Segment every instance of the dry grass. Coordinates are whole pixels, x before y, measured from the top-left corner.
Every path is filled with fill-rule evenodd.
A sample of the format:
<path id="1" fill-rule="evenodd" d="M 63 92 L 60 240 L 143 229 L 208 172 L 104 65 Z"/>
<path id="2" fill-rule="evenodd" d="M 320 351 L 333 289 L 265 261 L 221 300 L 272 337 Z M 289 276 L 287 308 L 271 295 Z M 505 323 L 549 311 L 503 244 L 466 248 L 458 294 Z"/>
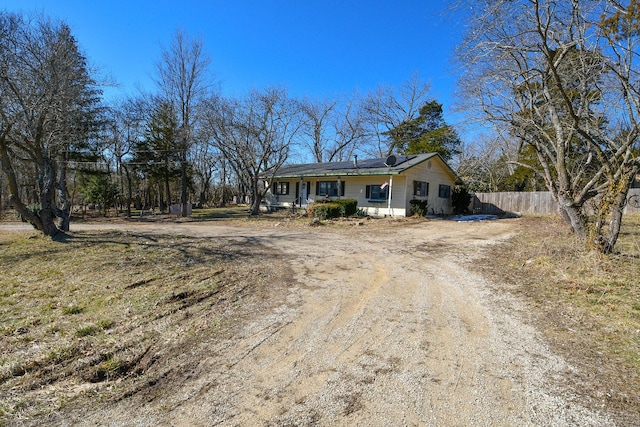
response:
<path id="1" fill-rule="evenodd" d="M 524 297 L 530 310 L 531 320 L 558 352 L 564 355 L 577 370 L 568 377 L 573 387 L 597 405 L 605 405 L 619 414 L 622 424 L 640 424 L 640 215 L 626 217 L 617 247 L 618 253 L 608 256 L 585 250 L 560 220 L 547 217 L 523 218 L 520 234 L 506 244 L 493 248 L 484 261 L 482 269 L 507 290 Z"/>
<path id="2" fill-rule="evenodd" d="M 114 398 L 133 393 L 141 384 L 152 383 L 170 370 L 179 371 L 175 366 L 158 367 L 159 363 L 179 356 L 185 347 L 197 347 L 191 340 L 214 339 L 231 334 L 247 310 L 260 310 L 262 305 L 249 302 L 268 292 L 272 292 L 273 284 L 287 285 L 287 269 L 273 252 L 267 255 L 260 245 L 243 246 L 208 238 L 151 235 L 113 232 L 74 233 L 61 243 L 32 234 L 0 232 L 0 264 L 3 270 L 0 279 L 0 423 L 17 423 L 46 415 L 93 393 Z"/>

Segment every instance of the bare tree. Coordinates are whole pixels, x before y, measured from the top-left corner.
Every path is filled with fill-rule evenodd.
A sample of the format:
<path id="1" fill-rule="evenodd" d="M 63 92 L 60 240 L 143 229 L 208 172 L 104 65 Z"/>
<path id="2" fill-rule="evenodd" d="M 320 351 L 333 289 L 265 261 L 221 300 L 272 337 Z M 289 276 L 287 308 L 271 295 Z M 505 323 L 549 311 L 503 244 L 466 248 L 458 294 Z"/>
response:
<path id="1" fill-rule="evenodd" d="M 212 182 L 214 174 L 218 168 L 220 161 L 221 154 L 212 145 L 208 143 L 211 139 L 205 126 L 201 126 L 199 130 L 196 143 L 191 150 L 190 161 L 193 168 L 196 189 L 198 197 L 198 207 L 203 207 L 209 199 L 212 187 Z"/>
<path id="2" fill-rule="evenodd" d="M 108 140 L 107 150 L 114 159 L 116 171 L 119 181 L 121 195 L 126 195 L 126 208 L 127 216 L 131 216 L 131 205 L 133 198 L 133 173 L 130 162 L 136 146 L 144 137 L 144 119 L 146 107 L 142 99 L 129 98 L 124 100 L 115 102 L 108 110 L 107 124 L 104 137 Z"/>
<path id="3" fill-rule="evenodd" d="M 97 124 L 96 118 L 99 113 L 99 93 L 93 80 L 89 74 L 84 56 L 80 53 L 75 39 L 66 24 L 49 20 L 43 17 L 27 19 L 20 15 L 0 11 L 0 161 L 9 185 L 11 203 L 21 216 L 46 235 L 54 236 L 60 232 L 68 230 L 71 205 L 67 189 L 67 164 L 69 156 L 85 149 Z M 28 206 L 20 195 L 17 169 L 33 169 L 37 179 L 32 184 L 37 196 L 37 203 L 33 206 Z M 60 227 L 56 223 L 56 219 L 60 219 Z"/>
<path id="4" fill-rule="evenodd" d="M 559 213 L 585 243 L 596 246 L 603 252 L 612 252 L 619 233 L 623 209 L 629 187 L 639 167 L 637 149 L 640 130 L 640 88 L 636 63 L 638 31 L 610 31 L 602 19 L 625 8 L 611 1 L 539 0 L 495 1 L 474 2 L 477 12 L 472 20 L 471 29 L 459 52 L 467 73 L 462 82 L 462 88 L 471 103 L 480 110 L 486 119 L 512 137 L 519 139 L 523 147 L 531 147 L 536 153 L 539 165 L 520 164 L 541 175 L 559 205 Z"/>
<path id="5" fill-rule="evenodd" d="M 305 146 L 306 145 L 311 152 L 315 161 L 320 163 L 324 161 L 327 143 L 330 138 L 329 131 L 332 115 L 338 104 L 337 100 L 317 100 L 305 99 L 300 102 L 300 109 L 303 116 L 302 121 L 302 125 L 299 138 Z"/>
<path id="6" fill-rule="evenodd" d="M 456 162 L 453 166 L 457 174 L 471 192 L 488 192 L 501 191 L 509 178 L 513 173 L 515 168 L 512 162 L 516 162 L 518 157 L 516 144 L 509 141 L 503 141 L 498 135 L 490 135 L 482 134 L 476 136 L 473 142 L 461 147 L 460 153 L 456 158 Z"/>
<path id="7" fill-rule="evenodd" d="M 363 148 L 367 155 L 377 157 L 384 157 L 393 153 L 395 146 L 394 141 L 389 136 L 390 131 L 404 123 L 416 118 L 420 114 L 420 109 L 428 100 L 429 85 L 421 81 L 416 73 L 398 89 L 387 86 L 380 86 L 375 93 L 369 94 L 364 101 L 363 110 L 367 127 L 367 135 L 371 142 L 369 146 Z"/>
<path id="8" fill-rule="evenodd" d="M 252 215 L 258 214 L 265 190 L 261 179 L 266 170 L 276 171 L 286 160 L 294 138 L 299 129 L 299 123 L 296 117 L 295 103 L 290 100 L 284 90 L 276 88 L 269 88 L 261 91 L 254 91 L 241 101 L 218 97 L 211 100 L 208 106 L 208 126 L 212 135 L 211 144 L 222 153 L 235 172 L 243 187 L 248 188 L 251 194 L 251 206 L 250 211 Z"/>
<path id="9" fill-rule="evenodd" d="M 173 105 L 178 115 L 179 123 L 178 137 L 181 144 L 181 194 L 182 216 L 187 216 L 188 180 L 188 152 L 194 142 L 195 130 L 202 115 L 199 109 L 209 94 L 211 87 L 211 83 L 208 71 L 210 60 L 203 50 L 203 43 L 201 39 L 191 39 L 179 29 L 175 34 L 171 46 L 163 50 L 161 60 L 158 64 L 158 84 L 165 100 Z"/>
<path id="10" fill-rule="evenodd" d="M 365 124 L 360 103 L 353 98 L 343 104 L 336 100 L 323 100 L 319 101 L 307 99 L 300 102 L 300 110 L 302 114 L 302 120 L 299 138 L 311 151 L 316 162 L 348 161 L 355 151 L 359 149 L 365 135 Z"/>

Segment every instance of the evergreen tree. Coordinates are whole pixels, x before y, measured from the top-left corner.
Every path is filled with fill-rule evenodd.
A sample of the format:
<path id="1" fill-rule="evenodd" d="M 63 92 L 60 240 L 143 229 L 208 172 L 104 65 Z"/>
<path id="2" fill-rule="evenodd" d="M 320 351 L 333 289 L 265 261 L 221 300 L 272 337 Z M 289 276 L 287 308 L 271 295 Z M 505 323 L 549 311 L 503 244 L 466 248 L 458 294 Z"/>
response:
<path id="1" fill-rule="evenodd" d="M 161 203 L 161 210 L 170 205 L 172 201 L 171 190 L 171 183 L 181 176 L 181 156 L 182 152 L 180 142 L 176 137 L 177 125 L 177 118 L 175 112 L 167 102 L 159 102 L 153 111 L 148 123 L 144 138 L 135 146 L 133 161 L 139 171 L 152 183 L 160 184 L 164 192 L 164 203 Z"/>
<path id="2" fill-rule="evenodd" d="M 401 154 L 414 154 L 435 152 L 439 154 L 447 161 L 451 160 L 453 156 L 459 153 L 459 149 L 461 142 L 456 132 L 444 119 L 442 105 L 435 100 L 426 103 L 420 109 L 418 117 L 404 122 L 387 132 L 393 143 L 395 150 Z"/>

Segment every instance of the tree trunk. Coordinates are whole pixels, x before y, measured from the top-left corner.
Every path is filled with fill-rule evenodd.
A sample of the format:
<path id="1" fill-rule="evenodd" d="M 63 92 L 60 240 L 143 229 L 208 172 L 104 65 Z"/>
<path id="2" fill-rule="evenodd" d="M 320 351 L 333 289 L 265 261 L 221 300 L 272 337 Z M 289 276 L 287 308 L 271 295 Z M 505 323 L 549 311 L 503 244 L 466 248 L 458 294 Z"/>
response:
<path id="1" fill-rule="evenodd" d="M 46 235 L 52 237 L 58 234 L 60 231 L 55 223 L 55 217 L 56 219 L 54 204 L 55 196 L 55 171 L 49 159 L 44 158 L 40 160 L 41 164 L 40 174 L 38 182 L 40 195 L 40 209 L 38 213 L 40 220 L 41 231 Z"/>
<path id="2" fill-rule="evenodd" d="M 0 137 L 0 164 L 7 178 L 9 190 L 9 199 L 10 203 L 20 216 L 24 220 L 30 223 L 36 230 L 42 230 L 42 226 L 40 222 L 40 218 L 33 212 L 25 206 L 19 196 L 19 188 L 14 168 L 9 156 L 6 141 L 6 134 L 10 129 L 9 127 Z"/>
<path id="3" fill-rule="evenodd" d="M 635 176 L 638 172 L 639 166 L 634 164 L 623 176 L 623 178 L 617 181 L 617 185 L 612 185 L 603 196 L 603 200 L 599 205 L 598 219 L 596 224 L 594 242 L 597 250 L 604 254 L 608 254 L 612 253 L 620 232 L 624 208 L 626 204 L 628 193 Z M 608 226 L 604 227 L 606 222 L 608 222 Z"/>
<path id="4" fill-rule="evenodd" d="M 70 206 L 65 206 L 61 211 L 60 220 L 60 230 L 64 232 L 68 232 L 70 229 Z"/>
<path id="5" fill-rule="evenodd" d="M 170 210 L 171 203 L 170 182 L 169 175 L 165 173 L 165 183 L 166 199 L 164 204 L 167 212 Z M 161 210 L 166 210 L 163 208 L 161 208 Z"/>
<path id="6" fill-rule="evenodd" d="M 250 215 L 255 216 L 260 214 L 260 208 L 261 198 L 254 198 L 252 201 L 250 213 Z"/>
<path id="7" fill-rule="evenodd" d="M 572 230 L 584 244 L 586 242 L 587 236 L 586 219 L 582 212 L 582 208 L 575 205 L 572 199 L 562 194 L 558 194 L 558 209 L 560 215 L 566 223 L 570 226 Z"/>
<path id="8" fill-rule="evenodd" d="M 186 156 L 186 151 L 185 149 L 181 163 L 181 217 L 187 217 L 188 215 L 187 205 L 188 193 L 187 165 Z"/>
<path id="9" fill-rule="evenodd" d="M 40 191 L 40 211 L 34 212 L 23 204 L 19 196 L 19 189 L 14 169 L 8 154 L 6 139 L 6 134 L 0 135 L 0 164 L 8 180 L 10 195 L 10 201 L 13 206 L 21 217 L 27 221 L 36 229 L 51 237 L 56 236 L 60 231 L 55 223 L 55 216 L 52 207 L 52 203 L 54 199 L 54 170 L 47 159 L 41 159 L 42 164 L 43 163 L 39 181 Z"/>
<path id="10" fill-rule="evenodd" d="M 596 248 L 602 253 L 607 254 L 612 253 L 620 232 L 624 207 L 626 200 L 627 191 L 618 195 L 615 205 L 612 207 L 611 218 L 606 236 L 602 236 L 603 238 L 598 240 L 603 243 Z"/>
<path id="11" fill-rule="evenodd" d="M 200 191 L 198 207 L 201 208 L 203 208 L 205 204 L 206 200 L 206 192 L 208 192 L 204 189 Z"/>
<path id="12" fill-rule="evenodd" d="M 250 215 L 254 216 L 259 215 L 260 211 L 260 206 L 262 199 L 262 193 L 259 188 L 259 184 L 257 180 L 252 183 L 252 198 L 251 202 Z"/>
<path id="13" fill-rule="evenodd" d="M 206 204 L 207 204 L 211 191 L 211 174 L 210 172 L 207 176 L 202 179 L 202 189 L 200 197 L 200 207 L 202 208 Z"/>
<path id="14" fill-rule="evenodd" d="M 41 231 L 46 235 L 50 237 L 54 237 L 62 231 L 55 225 L 55 216 L 50 206 L 48 208 L 40 210 L 39 215 L 41 222 L 42 227 Z"/>
<path id="15" fill-rule="evenodd" d="M 54 212 L 61 219 L 60 226 L 60 230 L 64 232 L 68 232 L 70 228 L 70 222 L 71 202 L 68 197 L 67 175 L 66 160 L 66 154 L 63 154 L 62 161 L 60 167 L 60 178 L 58 184 L 58 194 L 61 207 Z"/>
<path id="16" fill-rule="evenodd" d="M 227 175 L 226 167 L 226 163 L 223 159 L 222 164 L 222 191 L 221 196 L 220 207 L 226 207 L 226 201 L 225 197 L 226 195 L 226 183 L 227 179 L 226 175 Z"/>
<path id="17" fill-rule="evenodd" d="M 127 217 L 131 217 L 131 208 L 132 198 L 131 177 L 127 168 L 123 163 L 122 168 L 122 170 L 124 170 L 127 183 L 127 198 L 126 207 Z"/>

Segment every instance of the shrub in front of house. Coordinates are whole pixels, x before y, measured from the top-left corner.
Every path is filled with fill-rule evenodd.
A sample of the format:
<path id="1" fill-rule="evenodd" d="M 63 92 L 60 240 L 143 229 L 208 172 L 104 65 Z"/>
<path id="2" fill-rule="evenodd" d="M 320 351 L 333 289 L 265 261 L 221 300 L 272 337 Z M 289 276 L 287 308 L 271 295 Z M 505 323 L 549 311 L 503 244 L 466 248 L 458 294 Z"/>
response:
<path id="1" fill-rule="evenodd" d="M 464 186 L 458 186 L 453 189 L 452 195 L 452 203 L 454 214 L 464 214 L 469 212 L 469 207 L 472 197 L 472 196 Z"/>
<path id="2" fill-rule="evenodd" d="M 413 199 L 414 200 L 410 200 L 410 208 L 413 215 L 424 216 L 428 215 L 428 202 L 427 200 L 423 200 Z"/>
<path id="3" fill-rule="evenodd" d="M 341 216 L 346 217 L 352 216 L 356 214 L 357 210 L 357 200 L 348 198 L 346 199 L 339 199 L 334 201 L 334 203 L 337 203 L 340 207 L 341 212 Z"/>
<path id="4" fill-rule="evenodd" d="M 357 200 L 353 199 L 336 199 L 338 200 L 328 201 L 320 200 L 310 205 L 308 211 L 309 217 L 323 219 L 328 219 L 351 216 L 356 214 L 357 210 Z"/>
<path id="5" fill-rule="evenodd" d="M 308 211 L 308 216 L 311 218 L 317 218 L 321 220 L 336 218 L 340 216 L 340 206 L 337 204 L 332 202 L 318 201 L 310 204 Z"/>

